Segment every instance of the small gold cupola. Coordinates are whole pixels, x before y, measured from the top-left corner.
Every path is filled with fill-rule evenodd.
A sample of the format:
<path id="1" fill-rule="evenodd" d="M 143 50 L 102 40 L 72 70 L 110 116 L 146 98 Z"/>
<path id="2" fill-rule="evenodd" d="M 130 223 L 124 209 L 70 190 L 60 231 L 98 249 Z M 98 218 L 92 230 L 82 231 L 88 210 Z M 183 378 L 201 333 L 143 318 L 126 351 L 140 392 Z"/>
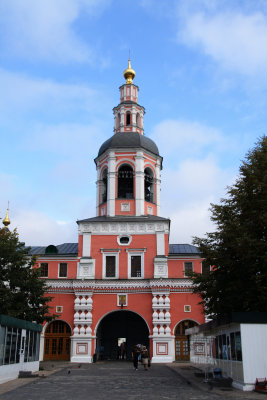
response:
<path id="1" fill-rule="evenodd" d="M 9 214 L 8 216 L 9 209 L 7 209 L 6 215 L 3 221 L 3 224 L 6 228 L 10 223 Z"/>
<path id="2" fill-rule="evenodd" d="M 131 67 L 131 61 L 129 58 L 128 63 L 128 67 L 123 73 L 123 75 L 126 80 L 126 84 L 132 84 L 133 82 L 133 80 L 135 76 L 135 72 Z"/>

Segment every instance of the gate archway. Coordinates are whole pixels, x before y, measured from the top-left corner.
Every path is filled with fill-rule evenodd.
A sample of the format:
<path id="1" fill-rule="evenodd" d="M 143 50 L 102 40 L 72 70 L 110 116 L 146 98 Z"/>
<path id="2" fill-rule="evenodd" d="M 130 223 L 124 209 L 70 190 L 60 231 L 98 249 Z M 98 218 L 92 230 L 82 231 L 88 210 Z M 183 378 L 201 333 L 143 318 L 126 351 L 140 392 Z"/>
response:
<path id="1" fill-rule="evenodd" d="M 189 320 L 182 320 L 177 326 L 175 332 L 175 357 L 176 361 L 189 361 L 190 359 L 190 348 L 189 337 L 185 335 L 185 330 L 189 328 L 191 328 L 197 325 L 198 325 L 195 321 Z"/>
<path id="2" fill-rule="evenodd" d="M 44 349 L 44 361 L 49 360 L 61 360 L 70 361 L 70 343 L 71 329 L 67 323 L 63 321 L 58 321 L 58 320 L 50 323 L 47 327 L 45 332 Z"/>
<path id="3" fill-rule="evenodd" d="M 125 359 L 131 359 L 131 354 L 134 344 L 142 344 L 148 347 L 149 345 L 149 330 L 146 322 L 141 316 L 134 312 L 126 310 L 120 310 L 109 313 L 99 323 L 96 333 L 97 340 L 96 341 L 96 350 L 99 359 L 108 359 L 113 360 L 118 359 L 118 349 L 119 339 L 125 339 Z"/>

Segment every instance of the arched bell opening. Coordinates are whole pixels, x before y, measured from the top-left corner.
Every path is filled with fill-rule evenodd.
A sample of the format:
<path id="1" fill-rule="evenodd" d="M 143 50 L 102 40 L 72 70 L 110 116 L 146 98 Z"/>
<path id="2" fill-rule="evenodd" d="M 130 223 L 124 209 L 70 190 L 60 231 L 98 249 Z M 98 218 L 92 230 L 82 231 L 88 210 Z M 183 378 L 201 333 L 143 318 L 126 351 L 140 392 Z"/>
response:
<path id="1" fill-rule="evenodd" d="M 152 170 L 148 167 L 144 170 L 144 192 L 145 201 L 149 202 L 154 203 L 154 191 L 155 187 L 154 182 L 154 175 Z"/>
<path id="2" fill-rule="evenodd" d="M 50 323 L 47 327 L 45 331 L 44 340 L 44 361 L 51 360 L 59 360 L 70 361 L 70 343 L 71 329 L 69 325 L 65 322 L 60 320 L 57 320 Z"/>
<path id="3" fill-rule="evenodd" d="M 130 112 L 126 112 L 126 126 L 132 125 L 131 124 L 131 113 Z"/>
<path id="4" fill-rule="evenodd" d="M 96 333 L 96 351 L 98 359 L 103 360 L 113 360 L 124 359 L 131 360 L 131 355 L 134 345 L 141 344 L 149 347 L 149 330 L 146 321 L 141 316 L 134 312 L 126 310 L 118 310 L 110 313 L 103 318 L 99 324 Z M 122 355 L 121 348 L 125 348 Z M 125 345 L 120 346 L 121 342 Z"/>
<path id="5" fill-rule="evenodd" d="M 133 199 L 134 197 L 134 174 L 133 169 L 130 165 L 126 164 L 124 164 L 118 168 L 118 192 L 117 196 L 118 198 L 129 199 Z"/>
<path id="6" fill-rule="evenodd" d="M 108 181 L 107 176 L 107 172 L 108 172 L 107 168 L 105 168 L 102 173 L 101 180 L 101 188 L 100 199 L 100 203 L 105 203 L 107 200 Z"/>
<path id="7" fill-rule="evenodd" d="M 136 118 L 136 123 L 137 127 L 141 127 L 140 124 L 140 115 L 141 114 L 137 113 Z"/>
<path id="8" fill-rule="evenodd" d="M 120 120 L 121 116 L 120 118 L 120 113 L 117 114 L 116 125 L 117 130 L 120 126 Z"/>
<path id="9" fill-rule="evenodd" d="M 189 361 L 190 359 L 190 347 L 189 336 L 185 335 L 185 330 L 193 327 L 197 325 L 198 325 L 198 323 L 192 320 L 183 320 L 176 326 L 175 333 L 175 357 L 176 361 Z"/>

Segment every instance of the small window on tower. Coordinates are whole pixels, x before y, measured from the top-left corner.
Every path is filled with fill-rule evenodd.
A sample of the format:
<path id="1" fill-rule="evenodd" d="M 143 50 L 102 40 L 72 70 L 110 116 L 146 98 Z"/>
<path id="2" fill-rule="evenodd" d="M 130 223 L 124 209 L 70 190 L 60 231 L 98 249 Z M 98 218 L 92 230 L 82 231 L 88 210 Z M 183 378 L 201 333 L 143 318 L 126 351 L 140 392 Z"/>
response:
<path id="1" fill-rule="evenodd" d="M 117 116 L 116 127 L 119 128 L 120 126 L 120 114 L 119 112 Z"/>
<path id="2" fill-rule="evenodd" d="M 154 201 L 154 178 L 152 170 L 149 168 L 145 168 L 144 173 L 144 185 L 145 197 L 145 201 L 153 203 Z"/>
<path id="3" fill-rule="evenodd" d="M 132 255 L 131 258 L 131 277 L 141 277 L 141 255 Z"/>
<path id="4" fill-rule="evenodd" d="M 130 199 L 133 198 L 133 169 L 130 165 L 126 165 L 124 164 L 119 168 L 118 173 L 118 198 Z"/>
<path id="5" fill-rule="evenodd" d="M 107 168 L 105 168 L 102 174 L 101 187 L 101 200 L 100 198 L 101 203 L 105 203 L 107 200 L 107 186 L 108 182 L 107 177 Z"/>
<path id="6" fill-rule="evenodd" d="M 136 116 L 136 123 L 137 127 L 140 127 L 140 116 L 138 113 Z"/>
<path id="7" fill-rule="evenodd" d="M 127 112 L 126 115 L 126 125 L 131 125 L 131 116 L 130 112 Z"/>

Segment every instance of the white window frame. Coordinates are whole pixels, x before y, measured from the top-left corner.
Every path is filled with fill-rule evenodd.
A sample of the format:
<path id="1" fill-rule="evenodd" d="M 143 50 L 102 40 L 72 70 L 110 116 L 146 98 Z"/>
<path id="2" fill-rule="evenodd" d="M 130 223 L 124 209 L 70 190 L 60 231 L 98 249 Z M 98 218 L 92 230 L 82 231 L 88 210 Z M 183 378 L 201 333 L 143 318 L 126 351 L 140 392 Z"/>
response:
<path id="1" fill-rule="evenodd" d="M 63 313 L 63 306 L 56 306 L 56 313 Z"/>
<path id="2" fill-rule="evenodd" d="M 184 312 L 190 313 L 191 311 L 191 305 L 184 305 Z"/>
<path id="3" fill-rule="evenodd" d="M 121 246 L 127 246 L 131 244 L 132 240 L 132 236 L 127 234 L 122 234 L 118 236 L 117 239 L 117 243 Z M 124 238 L 122 237 L 127 237 L 129 238 L 129 242 L 127 243 L 122 243 L 120 242 L 121 238 Z"/>
<path id="4" fill-rule="evenodd" d="M 63 279 L 67 279 L 68 277 L 68 263 L 66 262 L 62 262 L 58 263 L 58 278 Z M 67 276 L 65 277 L 60 276 L 60 264 L 67 264 Z"/>
<path id="5" fill-rule="evenodd" d="M 118 279 L 119 275 L 119 252 L 116 252 L 102 251 L 102 266 L 103 264 L 102 273 L 102 279 L 112 280 L 117 279 Z M 106 274 L 106 257 L 109 256 L 115 256 L 115 276 L 113 277 L 107 277 Z"/>
<path id="6" fill-rule="evenodd" d="M 193 261 L 184 261 L 184 277 L 188 277 L 186 274 L 185 267 L 185 263 L 191 263 L 192 265 L 192 272 L 194 272 L 194 265 Z"/>
<path id="7" fill-rule="evenodd" d="M 144 254 L 145 250 L 141 251 L 128 249 L 126 250 L 128 253 L 128 279 L 144 279 Z M 131 256 L 141 256 L 141 276 L 139 277 L 132 277 L 131 274 Z"/>

